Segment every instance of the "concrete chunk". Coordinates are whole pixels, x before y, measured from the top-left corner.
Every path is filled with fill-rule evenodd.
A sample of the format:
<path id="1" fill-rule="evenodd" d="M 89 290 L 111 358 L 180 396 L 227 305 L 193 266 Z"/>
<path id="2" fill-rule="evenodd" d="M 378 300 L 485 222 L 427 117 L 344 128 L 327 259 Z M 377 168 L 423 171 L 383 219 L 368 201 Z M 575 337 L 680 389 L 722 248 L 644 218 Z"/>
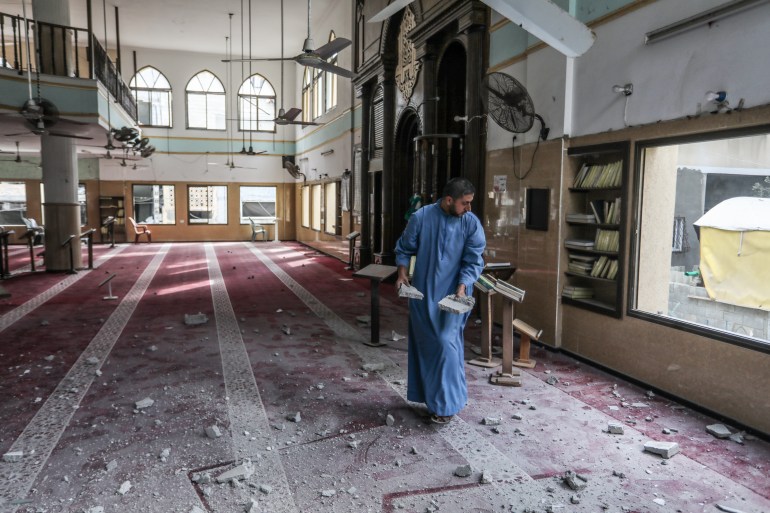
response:
<path id="1" fill-rule="evenodd" d="M 622 424 L 615 422 L 608 422 L 607 432 L 611 434 L 624 434 L 624 427 Z"/>
<path id="2" fill-rule="evenodd" d="M 287 415 L 287 420 L 288 420 L 295 423 L 299 423 L 301 420 L 301 412 L 297 412 L 288 416 Z"/>
<path id="3" fill-rule="evenodd" d="M 385 369 L 385 367 L 384 363 L 367 363 L 362 366 L 362 370 L 369 372 L 377 371 L 381 371 Z"/>
<path id="4" fill-rule="evenodd" d="M 729 438 L 732 433 L 725 425 L 721 424 L 714 424 L 706 426 L 706 431 L 713 436 L 717 438 L 722 439 Z"/>
<path id="5" fill-rule="evenodd" d="M 184 321 L 185 325 L 192 326 L 205 324 L 208 322 L 208 318 L 204 313 L 199 312 L 198 314 L 185 314 Z"/>
<path id="6" fill-rule="evenodd" d="M 500 425 L 501 422 L 501 418 L 485 417 L 482 421 L 483 426 L 484 425 L 491 426 L 495 426 Z"/>
<path id="7" fill-rule="evenodd" d="M 457 467 L 454 472 L 454 475 L 458 477 L 464 477 L 462 478 L 469 477 L 472 473 L 471 466 L 469 465 L 463 465 Z"/>
<path id="8" fill-rule="evenodd" d="M 145 398 L 135 403 L 135 408 L 138 409 L 144 409 L 149 407 L 153 405 L 155 401 L 150 398 Z"/>
<path id="9" fill-rule="evenodd" d="M 255 499 L 251 498 L 244 506 L 244 509 L 245 513 L 258 513 L 260 510 L 258 504 L 258 503 Z"/>
<path id="10" fill-rule="evenodd" d="M 13 463 L 11 462 L 16 462 L 20 461 L 23 457 L 23 451 L 19 450 L 20 451 L 10 451 L 4 454 L 3 457 L 3 461 Z"/>
<path id="11" fill-rule="evenodd" d="M 247 461 L 217 476 L 216 481 L 219 483 L 225 483 L 249 478 L 254 472 L 254 467 L 250 461 Z"/>
<path id="12" fill-rule="evenodd" d="M 421 300 L 424 298 L 424 294 L 414 287 L 410 285 L 402 284 L 399 288 L 398 293 L 399 297 L 406 298 Z"/>
<path id="13" fill-rule="evenodd" d="M 442 299 L 438 304 L 440 309 L 451 313 L 462 314 L 469 312 L 473 308 L 475 301 L 472 296 L 459 296 L 452 294 Z"/>
<path id="14" fill-rule="evenodd" d="M 385 421 L 387 426 L 393 426 L 395 423 L 395 418 L 390 414 L 389 413 L 386 417 L 386 421 Z"/>
<path id="15" fill-rule="evenodd" d="M 323 497 L 332 497 L 336 495 L 336 490 L 332 489 L 327 489 L 329 490 L 323 490 L 320 492 Z"/>
<path id="16" fill-rule="evenodd" d="M 578 474 L 573 471 L 568 471 L 564 473 L 563 479 L 564 483 L 568 485 L 572 490 L 578 491 L 584 489 L 587 485 L 587 479 L 583 476 Z"/>
<path id="17" fill-rule="evenodd" d="M 123 482 L 117 492 L 117 493 L 121 495 L 125 495 L 132 487 L 131 483 L 128 480 Z"/>
<path id="18" fill-rule="evenodd" d="M 667 459 L 672 457 L 681 450 L 677 442 L 667 442 L 649 441 L 644 444 L 644 450 L 661 456 Z"/>
<path id="19" fill-rule="evenodd" d="M 216 439 L 217 438 L 221 437 L 222 435 L 221 431 L 217 425 L 213 425 L 205 428 L 205 431 L 208 438 Z"/>

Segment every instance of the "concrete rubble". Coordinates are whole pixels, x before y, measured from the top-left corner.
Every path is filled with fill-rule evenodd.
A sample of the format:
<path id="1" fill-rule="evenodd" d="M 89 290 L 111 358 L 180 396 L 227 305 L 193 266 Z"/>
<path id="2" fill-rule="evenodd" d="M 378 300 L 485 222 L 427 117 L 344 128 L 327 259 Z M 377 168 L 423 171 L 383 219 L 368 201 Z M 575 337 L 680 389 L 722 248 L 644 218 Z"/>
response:
<path id="1" fill-rule="evenodd" d="M 407 298 L 421 300 L 424 298 L 424 294 L 414 287 L 410 285 L 403 284 L 398 288 L 398 293 L 399 297 L 403 298 Z"/>
<path id="2" fill-rule="evenodd" d="M 200 325 L 208 323 L 208 318 L 204 313 L 199 312 L 198 314 L 185 314 L 184 319 L 184 324 L 190 326 Z"/>
<path id="3" fill-rule="evenodd" d="M 462 296 L 462 297 L 452 294 L 450 294 L 437 303 L 440 309 L 451 313 L 462 314 L 469 312 L 473 307 L 475 303 L 473 296 Z"/>
<path id="4" fill-rule="evenodd" d="M 215 439 L 221 437 L 222 435 L 221 431 L 217 425 L 210 425 L 212 426 L 207 426 L 205 429 L 206 436 L 209 438 Z"/>
<path id="5" fill-rule="evenodd" d="M 608 422 L 607 432 L 611 434 L 620 434 L 620 435 L 624 434 L 624 426 L 621 424 L 617 422 Z"/>
<path id="6" fill-rule="evenodd" d="M 392 414 L 388 414 L 386 417 L 386 418 L 385 422 L 387 426 L 393 426 L 395 423 L 395 419 Z"/>
<path id="7" fill-rule="evenodd" d="M 480 422 L 484 425 L 491 426 L 496 426 L 500 425 L 501 421 L 501 419 L 500 418 L 490 417 L 486 417 Z"/>
<path id="8" fill-rule="evenodd" d="M 118 494 L 123 495 L 124 495 L 130 491 L 132 487 L 131 482 L 127 480 L 122 483 L 117 491 Z"/>
<path id="9" fill-rule="evenodd" d="M 244 505 L 244 509 L 245 513 L 256 513 L 260 511 L 258 504 L 258 502 L 254 499 L 252 498 Z"/>
<path id="10" fill-rule="evenodd" d="M 138 411 L 139 410 L 145 409 L 150 407 L 154 404 L 154 400 L 150 398 L 145 398 L 135 403 L 135 407 Z"/>
<path id="11" fill-rule="evenodd" d="M 384 363 L 367 363 L 363 365 L 362 366 L 362 370 L 366 371 L 367 372 L 382 371 L 386 368 L 385 367 Z"/>
<path id="12" fill-rule="evenodd" d="M 458 477 L 462 477 L 463 478 L 468 477 L 472 474 L 472 470 L 470 465 L 461 465 L 456 468 L 454 472 L 454 475 Z"/>
<path id="13" fill-rule="evenodd" d="M 287 335 L 291 335 L 291 328 L 287 325 L 283 324 L 281 330 L 282 332 Z"/>
<path id="14" fill-rule="evenodd" d="M 666 459 L 669 459 L 679 452 L 680 448 L 677 442 L 669 442 L 647 441 L 644 445 L 644 450 L 661 456 Z"/>
<path id="15" fill-rule="evenodd" d="M 569 470 L 565 472 L 563 478 L 563 482 L 573 490 L 578 491 L 584 489 L 587 485 L 587 478 L 580 474 L 575 473 L 574 471 Z"/>
<path id="16" fill-rule="evenodd" d="M 405 339 L 406 337 L 397 333 L 395 330 L 392 330 L 390 340 L 393 341 L 397 341 Z"/>
<path id="17" fill-rule="evenodd" d="M 20 450 L 18 451 L 9 451 L 3 455 L 3 461 L 11 463 L 21 461 L 22 457 L 23 459 L 24 452 Z"/>
<path id="18" fill-rule="evenodd" d="M 245 462 L 223 473 L 216 477 L 216 481 L 219 483 L 225 483 L 247 479 L 254 474 L 254 467 L 250 460 L 246 460 Z"/>
<path id="19" fill-rule="evenodd" d="M 721 424 L 714 424 L 706 426 L 706 432 L 719 439 L 724 439 L 729 438 L 732 433 L 725 425 Z"/>

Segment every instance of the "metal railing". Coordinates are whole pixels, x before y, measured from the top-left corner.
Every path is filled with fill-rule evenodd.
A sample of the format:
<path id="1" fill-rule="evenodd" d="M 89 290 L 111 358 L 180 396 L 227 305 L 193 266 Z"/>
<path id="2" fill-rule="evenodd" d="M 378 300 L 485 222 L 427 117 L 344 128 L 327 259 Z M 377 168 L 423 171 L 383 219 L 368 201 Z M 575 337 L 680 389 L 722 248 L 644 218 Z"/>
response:
<path id="1" fill-rule="evenodd" d="M 136 119 L 136 104 L 129 88 L 123 81 L 115 65 L 97 38 L 86 29 L 35 21 L 28 19 L 26 29 L 23 16 L 0 13 L 0 68 L 15 69 L 20 75 L 29 68 L 34 73 L 68 77 L 96 79 L 104 85 L 132 118 Z M 29 36 L 29 47 L 26 43 Z"/>

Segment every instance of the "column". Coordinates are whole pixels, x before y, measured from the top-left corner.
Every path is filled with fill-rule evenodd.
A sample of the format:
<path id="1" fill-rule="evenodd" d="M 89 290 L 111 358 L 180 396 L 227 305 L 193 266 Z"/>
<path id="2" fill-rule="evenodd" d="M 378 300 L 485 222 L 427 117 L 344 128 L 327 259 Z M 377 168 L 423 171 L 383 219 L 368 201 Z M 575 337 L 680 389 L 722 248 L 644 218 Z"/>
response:
<path id="1" fill-rule="evenodd" d="M 45 200 L 43 206 L 45 221 L 45 265 L 47 271 L 65 271 L 70 269 L 70 251 L 68 247 L 62 247 L 62 243 L 72 235 L 79 235 L 72 240 L 73 262 L 75 268 L 81 267 L 80 218 L 80 207 L 77 199 L 78 177 L 78 168 L 76 146 L 73 139 L 42 134 L 41 139 L 42 173 Z"/>
<path id="2" fill-rule="evenodd" d="M 354 187 L 358 188 L 360 195 L 361 233 L 359 251 L 359 264 L 362 269 L 371 263 L 371 254 L 370 239 L 371 235 L 370 222 L 369 189 L 369 165 L 371 137 L 371 95 L 372 91 L 371 84 L 362 84 L 358 95 L 362 102 L 362 119 L 360 168 L 360 183 L 354 183 Z"/>
<path id="3" fill-rule="evenodd" d="M 385 265 L 392 265 L 395 260 L 394 251 L 395 241 L 393 233 L 393 176 L 395 121 L 396 92 L 395 77 L 395 59 L 387 59 L 383 58 L 384 70 L 383 91 L 383 133 L 384 137 L 383 146 L 383 163 L 381 197 L 382 208 L 380 221 L 381 225 L 381 251 L 377 259 L 378 263 Z"/>
<path id="4" fill-rule="evenodd" d="M 63 76 L 72 76 L 74 68 L 72 45 L 72 31 L 51 25 L 70 26 L 69 0 L 33 0 L 33 17 L 38 22 L 42 22 L 42 25 L 38 25 L 37 41 L 38 59 L 38 66 L 41 73 Z"/>
<path id="5" fill-rule="evenodd" d="M 474 205 L 474 213 L 483 220 L 482 208 L 483 204 L 483 196 L 480 192 L 484 190 L 485 166 L 485 156 L 483 151 L 486 146 L 483 127 L 485 121 L 481 116 L 483 112 L 483 106 L 481 102 L 480 92 L 484 66 L 484 56 L 483 51 L 485 31 L 485 26 L 477 23 L 467 26 L 466 93 L 467 102 L 466 111 L 469 121 L 466 126 L 464 150 L 463 175 L 472 182 L 478 191 Z"/>

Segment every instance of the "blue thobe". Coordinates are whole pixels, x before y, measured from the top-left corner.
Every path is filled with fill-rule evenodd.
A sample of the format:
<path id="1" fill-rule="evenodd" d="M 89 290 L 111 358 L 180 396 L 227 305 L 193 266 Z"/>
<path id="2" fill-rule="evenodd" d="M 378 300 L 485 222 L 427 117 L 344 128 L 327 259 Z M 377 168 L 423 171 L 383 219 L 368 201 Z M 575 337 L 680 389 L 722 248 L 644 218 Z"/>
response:
<path id="1" fill-rule="evenodd" d="M 464 343 L 463 332 L 469 313 L 460 315 L 440 310 L 437 303 L 449 294 L 454 294 L 460 282 L 465 285 L 467 295 L 473 295 L 473 285 L 483 270 L 482 255 L 486 244 L 483 228 L 477 217 L 470 212 L 458 217 L 445 213 L 441 208 L 439 202 L 421 208 L 410 217 L 408 224 L 396 245 L 396 264 L 408 267 L 411 255 L 417 255 L 411 284 L 424 294 L 423 300 L 409 299 L 408 358 L 408 400 L 426 404 L 430 412 L 443 416 L 456 415 L 467 403 L 467 389 L 464 366 Z"/>

